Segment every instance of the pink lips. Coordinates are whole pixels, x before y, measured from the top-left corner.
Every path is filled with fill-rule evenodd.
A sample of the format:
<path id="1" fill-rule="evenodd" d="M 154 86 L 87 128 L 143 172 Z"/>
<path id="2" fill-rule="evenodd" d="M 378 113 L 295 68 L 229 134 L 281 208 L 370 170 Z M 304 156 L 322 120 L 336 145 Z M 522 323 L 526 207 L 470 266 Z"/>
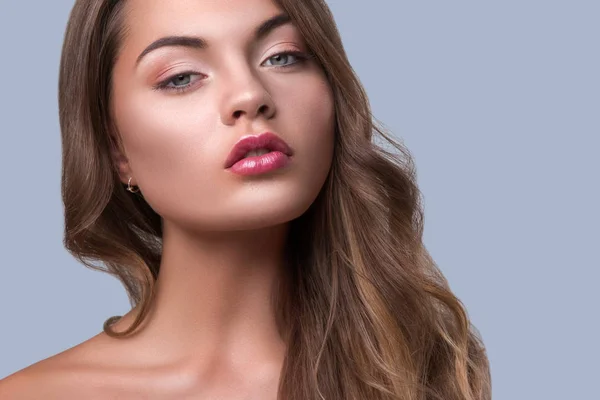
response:
<path id="1" fill-rule="evenodd" d="M 288 144 L 272 132 L 266 132 L 257 136 L 255 135 L 246 136 L 239 140 L 232 149 L 227 158 L 224 167 L 231 170 L 236 173 L 244 175 L 258 174 L 282 167 L 286 165 L 293 153 Z M 271 151 L 264 155 L 245 158 L 243 157 L 250 151 L 263 148 Z"/>

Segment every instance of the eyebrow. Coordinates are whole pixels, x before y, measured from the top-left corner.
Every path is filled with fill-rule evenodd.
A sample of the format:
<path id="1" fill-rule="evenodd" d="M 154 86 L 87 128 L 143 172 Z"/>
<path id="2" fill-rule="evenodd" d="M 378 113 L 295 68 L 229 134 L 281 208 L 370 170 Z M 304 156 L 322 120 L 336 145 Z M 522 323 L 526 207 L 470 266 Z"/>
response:
<path id="1" fill-rule="evenodd" d="M 208 42 L 204 39 L 200 37 L 190 36 L 166 36 L 168 37 L 163 37 L 153 42 L 143 50 L 136 60 L 136 65 L 138 65 L 144 56 L 145 56 L 152 51 L 162 47 L 171 46 L 180 46 L 198 49 L 204 49 L 208 48 Z M 292 21 L 290 17 L 287 13 L 282 13 L 270 18 L 262 23 L 255 29 L 254 36 L 254 41 L 258 41 L 262 39 L 275 29 Z"/>

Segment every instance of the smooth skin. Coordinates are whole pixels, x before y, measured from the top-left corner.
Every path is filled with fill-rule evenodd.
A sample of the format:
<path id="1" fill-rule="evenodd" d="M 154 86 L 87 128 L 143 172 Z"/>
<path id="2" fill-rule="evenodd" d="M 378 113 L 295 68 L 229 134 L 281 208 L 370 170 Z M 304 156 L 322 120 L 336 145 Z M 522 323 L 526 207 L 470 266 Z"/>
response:
<path id="1" fill-rule="evenodd" d="M 289 222 L 304 213 L 316 198 L 330 171 L 334 145 L 335 117 L 331 87 L 317 62 L 279 53 L 309 50 L 293 22 L 280 25 L 258 41 L 253 40 L 255 28 L 283 11 L 271 0 L 127 0 L 126 24 L 131 28 L 115 66 L 112 108 L 123 146 L 114 156 L 124 185 L 130 178 L 164 222 L 163 253 L 156 300 L 151 313 L 138 334 L 128 339 L 112 339 L 102 332 L 79 345 L 23 369 L 0 382 L 0 399 L 35 399 L 275 399 L 286 346 L 279 334 L 269 300 L 275 283 L 285 267 L 282 256 Z M 295 153 L 287 168 L 259 176 L 242 177 L 224 169 L 223 164 L 233 145 L 244 135 L 273 131 L 290 145 Z M 163 47 L 147 53 L 136 65 L 137 56 L 155 39 L 172 35 L 202 36 L 209 46 L 202 49 L 177 46 Z M 135 308 L 114 325 L 119 332 L 133 320 Z M 185 91 L 152 89 L 164 82 L 170 89 L 189 85 Z"/>

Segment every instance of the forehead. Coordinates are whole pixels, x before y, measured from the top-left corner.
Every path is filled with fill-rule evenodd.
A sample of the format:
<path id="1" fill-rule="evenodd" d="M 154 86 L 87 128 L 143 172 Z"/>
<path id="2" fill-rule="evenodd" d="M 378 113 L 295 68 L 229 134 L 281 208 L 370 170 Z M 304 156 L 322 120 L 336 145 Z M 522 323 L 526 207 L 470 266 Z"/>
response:
<path id="1" fill-rule="evenodd" d="M 216 42 L 223 38 L 245 38 L 252 34 L 255 27 L 266 19 L 283 11 L 274 0 L 127 0 L 125 23 L 128 28 L 128 35 L 131 40 L 141 45 L 160 36 L 183 34 L 182 35 L 195 34 L 204 38 L 209 42 Z"/>

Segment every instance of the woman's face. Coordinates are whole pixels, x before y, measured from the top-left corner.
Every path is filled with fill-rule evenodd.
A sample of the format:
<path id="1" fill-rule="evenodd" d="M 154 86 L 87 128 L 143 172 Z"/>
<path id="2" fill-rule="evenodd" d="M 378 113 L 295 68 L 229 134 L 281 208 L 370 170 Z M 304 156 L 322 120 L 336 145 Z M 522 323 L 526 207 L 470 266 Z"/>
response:
<path id="1" fill-rule="evenodd" d="M 290 22 L 272 25 L 258 36 L 256 30 L 266 21 L 281 14 L 283 10 L 269 0 L 127 0 L 126 8 L 127 35 L 114 68 L 112 108 L 126 158 L 118 163 L 123 183 L 133 176 L 132 183 L 139 186 L 146 201 L 166 220 L 202 230 L 229 230 L 254 229 L 290 221 L 305 212 L 317 196 L 329 172 L 333 153 L 335 122 L 332 90 L 316 60 L 281 53 L 292 52 L 308 53 L 308 49 L 298 29 Z M 259 175 L 240 175 L 225 168 L 225 161 L 235 143 L 244 136 L 264 133 L 273 132 L 287 143 L 293 152 L 286 166 Z M 197 39 L 186 41 L 191 46 L 173 45 L 155 48 L 137 59 L 152 42 L 168 36 L 201 37 L 205 44 L 199 47 Z"/>

